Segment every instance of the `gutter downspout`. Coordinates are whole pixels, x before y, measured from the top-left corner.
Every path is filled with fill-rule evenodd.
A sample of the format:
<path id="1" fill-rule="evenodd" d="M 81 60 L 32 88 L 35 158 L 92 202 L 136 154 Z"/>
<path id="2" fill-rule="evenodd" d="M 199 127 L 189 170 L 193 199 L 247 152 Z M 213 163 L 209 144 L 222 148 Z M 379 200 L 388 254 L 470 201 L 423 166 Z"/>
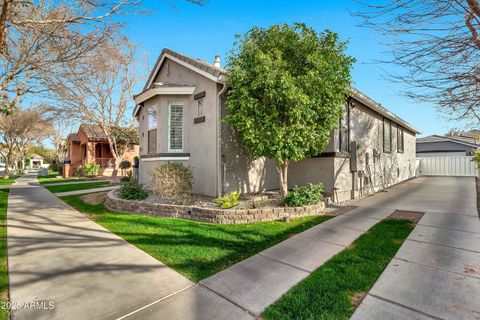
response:
<path id="1" fill-rule="evenodd" d="M 220 125 L 221 117 L 221 96 L 226 92 L 227 88 L 223 74 L 219 78 L 219 82 L 223 85 L 222 89 L 218 92 L 217 97 L 217 107 L 216 136 L 216 191 L 218 197 L 222 196 L 225 176 L 222 177 L 222 172 L 224 172 L 224 168 L 221 164 L 221 123 Z"/>

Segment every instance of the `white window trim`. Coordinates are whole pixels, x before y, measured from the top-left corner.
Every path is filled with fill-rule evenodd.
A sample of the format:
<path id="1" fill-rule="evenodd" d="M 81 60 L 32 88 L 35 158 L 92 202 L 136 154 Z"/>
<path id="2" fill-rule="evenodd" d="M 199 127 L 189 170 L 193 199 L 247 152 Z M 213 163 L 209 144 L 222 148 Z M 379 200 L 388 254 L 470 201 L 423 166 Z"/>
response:
<path id="1" fill-rule="evenodd" d="M 134 100 L 137 105 L 158 95 L 192 95 L 195 90 L 196 86 L 181 86 L 179 87 L 161 87 L 150 89 L 142 93 L 134 98 Z"/>
<path id="2" fill-rule="evenodd" d="M 169 102 L 168 103 L 168 119 L 167 117 L 168 125 L 168 130 L 167 139 L 168 152 L 182 152 L 184 151 L 185 135 L 185 118 L 184 116 L 185 112 L 184 107 L 184 103 L 181 101 L 171 101 Z M 171 138 L 170 140 L 171 129 L 170 125 L 171 121 L 171 106 L 173 105 L 181 105 L 182 107 L 182 149 L 171 149 L 170 144 Z"/>

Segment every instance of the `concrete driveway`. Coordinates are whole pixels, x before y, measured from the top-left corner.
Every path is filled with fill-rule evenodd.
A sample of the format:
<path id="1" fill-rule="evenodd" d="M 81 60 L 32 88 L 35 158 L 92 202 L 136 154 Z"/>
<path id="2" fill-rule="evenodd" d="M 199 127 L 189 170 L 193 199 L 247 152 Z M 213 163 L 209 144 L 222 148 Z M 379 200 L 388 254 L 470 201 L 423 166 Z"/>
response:
<path id="1" fill-rule="evenodd" d="M 448 177 L 421 177 L 394 187 L 383 193 L 360 201 L 360 205 L 368 207 L 383 207 L 426 212 L 420 221 L 359 307 L 351 319 L 417 319 L 421 320 L 434 319 L 480 319 L 480 222 L 476 206 L 476 190 L 474 178 Z"/>

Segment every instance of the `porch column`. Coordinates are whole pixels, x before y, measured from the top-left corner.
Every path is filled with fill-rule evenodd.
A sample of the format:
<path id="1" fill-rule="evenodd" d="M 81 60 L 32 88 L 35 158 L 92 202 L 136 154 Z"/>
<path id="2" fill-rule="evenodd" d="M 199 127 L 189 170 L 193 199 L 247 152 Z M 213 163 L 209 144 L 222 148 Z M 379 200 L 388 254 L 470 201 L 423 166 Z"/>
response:
<path id="1" fill-rule="evenodd" d="M 95 143 L 89 142 L 87 142 L 86 145 L 86 163 L 95 163 Z"/>

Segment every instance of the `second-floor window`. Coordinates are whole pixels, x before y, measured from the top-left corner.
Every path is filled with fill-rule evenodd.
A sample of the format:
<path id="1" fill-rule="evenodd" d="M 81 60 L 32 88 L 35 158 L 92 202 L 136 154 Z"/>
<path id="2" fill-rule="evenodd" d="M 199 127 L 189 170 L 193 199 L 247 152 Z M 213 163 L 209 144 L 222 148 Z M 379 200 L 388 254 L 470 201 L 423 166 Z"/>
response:
<path id="1" fill-rule="evenodd" d="M 157 129 L 158 125 L 157 110 L 153 107 L 149 107 L 147 113 L 147 124 L 148 128 L 147 135 L 147 142 L 148 154 L 153 154 L 157 153 Z"/>
<path id="2" fill-rule="evenodd" d="M 168 126 L 169 124 L 168 133 L 168 152 L 182 152 L 183 150 L 183 104 L 179 103 L 170 103 L 168 113 Z"/>
<path id="3" fill-rule="evenodd" d="M 383 151 L 386 153 L 391 153 L 392 149 L 392 133 L 391 135 L 392 126 L 390 121 L 386 119 L 384 119 L 383 122 Z"/>

